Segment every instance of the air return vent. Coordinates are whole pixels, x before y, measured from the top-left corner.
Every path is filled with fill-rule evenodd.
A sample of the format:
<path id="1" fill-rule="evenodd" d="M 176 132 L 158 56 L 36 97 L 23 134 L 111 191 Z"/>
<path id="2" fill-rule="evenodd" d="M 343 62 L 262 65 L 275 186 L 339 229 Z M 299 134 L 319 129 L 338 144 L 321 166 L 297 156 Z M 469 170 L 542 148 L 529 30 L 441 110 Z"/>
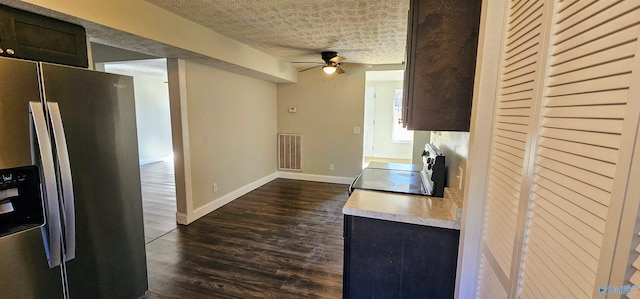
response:
<path id="1" fill-rule="evenodd" d="M 298 171 L 302 170 L 301 164 L 302 146 L 302 135 L 298 134 L 278 134 L 278 160 L 279 170 Z"/>

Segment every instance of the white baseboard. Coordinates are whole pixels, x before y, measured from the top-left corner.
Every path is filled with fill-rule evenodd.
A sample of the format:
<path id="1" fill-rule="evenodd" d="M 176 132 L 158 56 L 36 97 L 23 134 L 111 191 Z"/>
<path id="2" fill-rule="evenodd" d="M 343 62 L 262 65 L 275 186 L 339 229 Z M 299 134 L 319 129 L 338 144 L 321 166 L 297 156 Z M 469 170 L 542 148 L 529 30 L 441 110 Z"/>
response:
<path id="1" fill-rule="evenodd" d="M 355 178 L 347 177 L 330 176 L 322 175 L 308 174 L 296 172 L 289 172 L 280 171 L 278 174 L 278 178 L 292 179 L 299 180 L 311 181 L 320 182 L 342 184 L 351 184 L 354 179 Z"/>
<path id="2" fill-rule="evenodd" d="M 176 212 L 176 222 L 181 225 L 187 225 L 189 224 L 187 214 L 178 212 Z"/>
<path id="3" fill-rule="evenodd" d="M 194 209 L 191 215 L 180 213 L 176 213 L 177 222 L 184 225 L 189 224 L 198 219 L 242 196 L 271 181 L 279 177 L 276 171 L 273 173 L 248 184 L 220 197 L 209 203 L 201 207 Z"/>

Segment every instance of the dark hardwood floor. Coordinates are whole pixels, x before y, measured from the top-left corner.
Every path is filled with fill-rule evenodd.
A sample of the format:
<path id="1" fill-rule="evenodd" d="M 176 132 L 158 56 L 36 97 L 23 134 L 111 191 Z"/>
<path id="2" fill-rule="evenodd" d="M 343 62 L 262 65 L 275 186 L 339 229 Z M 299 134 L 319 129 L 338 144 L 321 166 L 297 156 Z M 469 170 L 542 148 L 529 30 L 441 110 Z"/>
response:
<path id="1" fill-rule="evenodd" d="M 181 226 L 147 244 L 147 258 L 150 289 L 147 298 L 338 298 L 342 297 L 343 231 L 343 220 L 342 207 L 348 198 L 346 185 L 280 179 L 276 179 L 215 211 L 187 226 Z"/>
<path id="2" fill-rule="evenodd" d="M 173 162 L 157 162 L 140 166 L 141 176 L 141 183 L 145 237 L 145 244 L 173 230 L 177 227 L 176 222 L 176 202 L 174 172 Z"/>

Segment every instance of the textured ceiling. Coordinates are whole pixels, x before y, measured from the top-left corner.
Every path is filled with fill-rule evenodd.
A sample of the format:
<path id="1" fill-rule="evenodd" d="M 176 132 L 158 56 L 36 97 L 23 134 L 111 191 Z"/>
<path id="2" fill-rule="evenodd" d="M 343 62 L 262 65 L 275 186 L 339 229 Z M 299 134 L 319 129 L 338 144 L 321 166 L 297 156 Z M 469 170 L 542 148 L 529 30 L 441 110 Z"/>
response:
<path id="1" fill-rule="evenodd" d="M 409 0 L 352 0 L 346 1 L 326 0 L 145 0 L 148 2 L 208 28 L 285 61 L 309 61 L 322 62 L 319 52 L 326 50 L 336 51 L 350 62 L 373 64 L 397 64 L 403 61 L 405 49 L 407 18 Z"/>

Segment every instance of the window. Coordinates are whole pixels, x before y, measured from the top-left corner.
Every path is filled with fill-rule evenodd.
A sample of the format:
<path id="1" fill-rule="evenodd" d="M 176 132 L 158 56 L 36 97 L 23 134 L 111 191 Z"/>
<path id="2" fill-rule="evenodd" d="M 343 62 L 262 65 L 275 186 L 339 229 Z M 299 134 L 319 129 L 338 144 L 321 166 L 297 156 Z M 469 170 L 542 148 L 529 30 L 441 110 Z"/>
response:
<path id="1" fill-rule="evenodd" d="M 394 91 L 393 112 L 393 119 L 392 126 L 393 124 L 392 133 L 392 142 L 413 142 L 413 131 L 408 130 L 403 127 L 402 120 L 402 111 L 403 93 L 403 89 L 397 89 Z"/>

